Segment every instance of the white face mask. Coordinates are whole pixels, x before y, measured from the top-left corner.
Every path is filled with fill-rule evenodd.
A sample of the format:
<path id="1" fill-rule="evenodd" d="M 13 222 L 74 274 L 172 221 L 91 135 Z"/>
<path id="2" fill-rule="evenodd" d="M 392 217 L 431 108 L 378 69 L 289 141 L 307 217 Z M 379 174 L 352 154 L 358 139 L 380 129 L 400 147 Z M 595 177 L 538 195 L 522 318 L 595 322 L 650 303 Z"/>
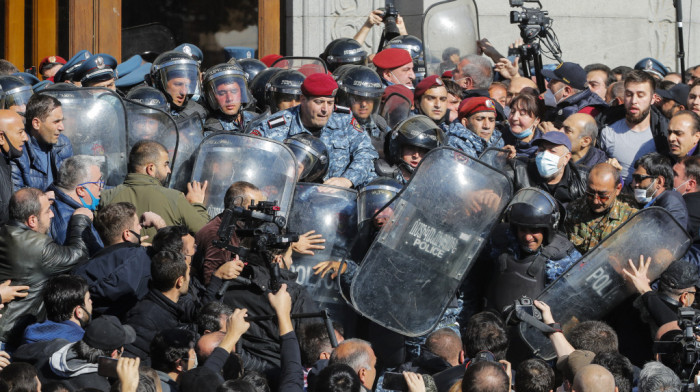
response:
<path id="1" fill-rule="evenodd" d="M 679 187 L 674 188 L 674 190 L 680 192 L 677 190 L 681 188 L 690 181 L 690 179 L 687 180 L 678 186 Z M 680 194 L 683 195 L 687 193 L 687 188 L 686 191 Z"/>
<path id="2" fill-rule="evenodd" d="M 644 189 L 634 189 L 634 196 L 636 201 L 641 204 L 646 204 L 650 202 L 653 198 L 656 192 L 655 190 L 652 195 L 648 196 L 648 195 L 649 190 L 655 185 L 656 181 L 656 178 L 650 185 L 648 188 Z"/>
<path id="3" fill-rule="evenodd" d="M 555 97 L 557 96 L 556 95 L 565 89 L 566 85 L 564 85 L 564 86 L 557 91 L 558 92 L 553 92 L 552 95 L 554 98 L 556 103 L 558 104 L 564 99 L 560 100 Z"/>
<path id="4" fill-rule="evenodd" d="M 542 177 L 547 178 L 551 177 L 556 174 L 559 170 L 559 162 L 561 157 L 546 150 L 537 154 L 536 159 L 536 165 L 539 173 Z"/>

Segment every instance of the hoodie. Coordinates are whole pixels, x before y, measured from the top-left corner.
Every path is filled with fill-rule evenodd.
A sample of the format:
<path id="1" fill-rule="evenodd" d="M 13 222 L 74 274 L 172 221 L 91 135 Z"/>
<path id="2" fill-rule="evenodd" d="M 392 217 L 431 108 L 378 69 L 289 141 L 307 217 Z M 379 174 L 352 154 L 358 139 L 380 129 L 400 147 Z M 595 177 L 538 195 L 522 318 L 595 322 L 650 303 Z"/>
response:
<path id="1" fill-rule="evenodd" d="M 79 325 L 69 320 L 61 322 L 56 322 L 49 320 L 44 321 L 46 322 L 33 324 L 27 327 L 25 331 L 23 344 L 40 342 L 53 340 L 59 338 L 65 339 L 71 342 L 76 342 L 82 339 L 84 331 Z"/>
<path id="2" fill-rule="evenodd" d="M 83 359 L 78 358 L 74 347 L 76 343 L 72 343 L 62 347 L 51 356 L 49 360 L 49 365 L 51 369 L 57 376 L 67 379 L 62 381 L 71 385 L 77 390 L 86 387 L 94 388 L 99 390 L 106 391 L 110 391 L 110 384 L 107 378 L 97 375 L 98 365 L 95 363 L 90 363 Z"/>

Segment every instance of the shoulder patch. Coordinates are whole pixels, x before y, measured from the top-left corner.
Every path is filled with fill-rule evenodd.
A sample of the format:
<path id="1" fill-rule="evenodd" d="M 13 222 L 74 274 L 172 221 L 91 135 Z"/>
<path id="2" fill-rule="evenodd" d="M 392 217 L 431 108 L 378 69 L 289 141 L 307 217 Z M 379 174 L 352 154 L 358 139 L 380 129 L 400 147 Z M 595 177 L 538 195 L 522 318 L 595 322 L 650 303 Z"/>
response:
<path id="1" fill-rule="evenodd" d="M 336 105 L 335 112 L 347 114 L 349 114 L 351 113 L 351 109 L 349 107 L 338 105 Z"/>
<path id="2" fill-rule="evenodd" d="M 280 116 L 273 119 L 268 120 L 268 126 L 271 128 L 275 128 L 283 125 L 286 124 L 286 120 L 285 120 L 284 116 Z"/>
<path id="3" fill-rule="evenodd" d="M 351 122 L 352 127 L 357 131 L 361 133 L 363 132 L 363 129 L 359 123 L 355 118 L 356 117 L 352 117 Z"/>
<path id="4" fill-rule="evenodd" d="M 253 135 L 262 137 L 262 133 L 257 129 L 254 130 L 250 132 Z"/>

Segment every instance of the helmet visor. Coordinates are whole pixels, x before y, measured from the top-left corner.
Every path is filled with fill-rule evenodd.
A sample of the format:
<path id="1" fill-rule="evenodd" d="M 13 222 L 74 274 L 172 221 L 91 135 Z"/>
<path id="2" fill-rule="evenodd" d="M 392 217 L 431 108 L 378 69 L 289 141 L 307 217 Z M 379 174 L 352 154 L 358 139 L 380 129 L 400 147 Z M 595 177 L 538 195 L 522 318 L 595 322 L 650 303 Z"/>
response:
<path id="1" fill-rule="evenodd" d="M 199 81 L 199 76 L 197 67 L 193 64 L 184 63 L 178 63 L 164 67 L 160 71 L 164 86 L 167 92 L 172 96 L 183 94 L 188 95 L 193 95 L 197 88 Z"/>
<path id="2" fill-rule="evenodd" d="M 391 205 L 380 212 L 381 209 L 398 193 L 399 189 L 383 185 L 370 185 L 362 190 L 358 198 L 358 223 L 361 223 L 371 218 L 379 212 L 376 219 L 386 219 L 392 210 Z"/>
<path id="3" fill-rule="evenodd" d="M 369 119 L 372 114 L 376 114 L 379 110 L 380 102 L 381 97 L 368 97 L 352 94 L 348 94 L 347 104 L 351 109 L 353 114 L 358 120 L 363 121 Z"/>
<path id="4" fill-rule="evenodd" d="M 29 86 L 18 87 L 18 88 L 7 91 L 5 95 L 5 107 L 9 108 L 13 106 L 26 106 L 26 105 L 33 94 L 33 89 Z"/>
<path id="5" fill-rule="evenodd" d="M 297 140 L 289 139 L 285 141 L 285 143 L 295 155 L 298 167 L 299 178 L 298 181 L 307 182 L 312 182 L 324 175 L 327 169 L 328 157 L 321 154 L 305 144 Z"/>
<path id="6" fill-rule="evenodd" d="M 231 74 L 213 78 L 206 83 L 205 89 L 210 106 L 215 109 L 219 109 L 226 114 L 237 114 L 242 104 L 250 103 L 250 99 L 245 78 L 241 75 L 229 75 Z"/>

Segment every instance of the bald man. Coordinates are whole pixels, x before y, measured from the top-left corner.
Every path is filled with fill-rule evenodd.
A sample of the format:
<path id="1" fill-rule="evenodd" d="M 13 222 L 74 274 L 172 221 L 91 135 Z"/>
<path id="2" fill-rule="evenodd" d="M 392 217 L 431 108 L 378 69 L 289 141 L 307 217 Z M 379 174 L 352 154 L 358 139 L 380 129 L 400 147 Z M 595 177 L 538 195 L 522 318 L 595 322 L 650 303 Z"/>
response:
<path id="1" fill-rule="evenodd" d="M 0 158 L 0 225 L 5 225 L 8 221 L 8 211 L 9 201 L 12 195 L 12 182 L 10 161 L 21 156 L 25 143 L 28 139 L 26 132 L 23 118 L 13 110 L 0 110 L 0 149 L 2 152 L 2 158 Z"/>
<path id="2" fill-rule="evenodd" d="M 510 105 L 511 100 L 521 92 L 525 88 L 531 88 L 537 90 L 537 84 L 529 78 L 521 77 L 512 78 L 508 87 L 506 99 L 506 105 Z"/>
<path id="3" fill-rule="evenodd" d="M 568 117 L 563 123 L 561 131 L 565 133 L 571 141 L 572 147 L 572 161 L 581 168 L 587 171 L 591 169 L 596 164 L 607 161 L 607 155 L 601 150 L 595 147 L 596 139 L 598 135 L 598 127 L 596 121 L 591 115 L 583 113 L 575 113 Z"/>
<path id="4" fill-rule="evenodd" d="M 362 382 L 363 386 L 371 391 L 376 377 L 376 365 L 377 359 L 371 346 L 368 342 L 360 339 L 348 339 L 341 343 L 334 349 L 329 361 L 329 365 L 340 363 L 348 365 L 354 369 Z"/>
<path id="5" fill-rule="evenodd" d="M 591 364 L 583 367 L 575 375 L 572 391 L 577 392 L 616 392 L 617 390 L 612 373 L 600 365 Z"/>

